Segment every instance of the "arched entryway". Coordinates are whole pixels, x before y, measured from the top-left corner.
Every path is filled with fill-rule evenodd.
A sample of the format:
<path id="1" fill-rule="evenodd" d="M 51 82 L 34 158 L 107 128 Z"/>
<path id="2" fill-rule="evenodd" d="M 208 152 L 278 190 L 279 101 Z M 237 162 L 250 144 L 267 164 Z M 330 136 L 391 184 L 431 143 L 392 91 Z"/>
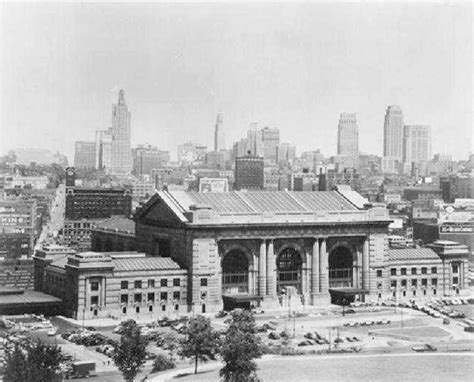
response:
<path id="1" fill-rule="evenodd" d="M 299 295 L 302 291 L 302 261 L 301 256 L 298 250 L 291 247 L 282 249 L 277 258 L 277 293 L 281 294 L 285 287 L 295 287 Z"/>
<path id="2" fill-rule="evenodd" d="M 246 254 L 241 249 L 234 249 L 225 254 L 222 260 L 222 294 L 226 295 L 239 294 L 245 294 L 249 293 L 249 262 Z"/>
<path id="3" fill-rule="evenodd" d="M 338 246 L 332 250 L 329 255 L 329 288 L 353 287 L 353 255 L 351 251 L 348 247 L 344 246 Z"/>

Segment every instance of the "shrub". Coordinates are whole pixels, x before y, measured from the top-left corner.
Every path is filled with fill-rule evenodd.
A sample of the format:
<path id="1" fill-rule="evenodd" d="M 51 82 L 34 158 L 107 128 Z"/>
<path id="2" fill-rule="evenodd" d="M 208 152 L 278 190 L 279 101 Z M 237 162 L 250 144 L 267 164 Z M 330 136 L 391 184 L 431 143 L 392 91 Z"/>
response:
<path id="1" fill-rule="evenodd" d="M 152 369 L 152 373 L 153 373 L 166 370 L 175 368 L 176 366 L 173 360 L 172 360 L 168 357 L 164 355 L 160 354 L 161 355 L 157 355 L 154 361 Z"/>

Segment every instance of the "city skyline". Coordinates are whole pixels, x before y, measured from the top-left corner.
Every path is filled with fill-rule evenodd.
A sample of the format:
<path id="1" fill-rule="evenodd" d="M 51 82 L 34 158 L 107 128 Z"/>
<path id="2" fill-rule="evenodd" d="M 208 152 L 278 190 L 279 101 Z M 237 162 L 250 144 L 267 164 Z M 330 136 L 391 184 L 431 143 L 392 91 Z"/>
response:
<path id="1" fill-rule="evenodd" d="M 340 113 L 347 109 L 356 113 L 359 127 L 360 151 L 383 156 L 384 113 L 388 105 L 400 105 L 406 124 L 432 126 L 433 153 L 451 154 L 456 159 L 465 159 L 472 149 L 472 92 L 470 55 L 472 42 L 470 5 L 416 4 L 269 4 L 195 4 L 148 4 L 137 7 L 130 4 L 70 4 L 3 4 L 2 9 L 2 70 L 5 74 L 2 89 L 1 153 L 17 147 L 46 148 L 65 152 L 72 161 L 75 141 L 94 139 L 95 131 L 110 128 L 110 105 L 116 101 L 117 91 L 122 88 L 126 91 L 129 110 L 133 113 L 132 144 L 149 143 L 176 154 L 177 145 L 187 140 L 213 147 L 213 129 L 217 112 L 222 111 L 226 121 L 226 148 L 244 136 L 251 123 L 260 120 L 261 126 L 279 127 L 282 141 L 294 144 L 299 152 L 321 149 L 325 156 L 335 155 L 337 146 L 337 121 Z M 56 16 L 61 20 L 57 26 L 47 21 Z M 107 23 L 102 23 L 101 15 L 108 12 Z"/>

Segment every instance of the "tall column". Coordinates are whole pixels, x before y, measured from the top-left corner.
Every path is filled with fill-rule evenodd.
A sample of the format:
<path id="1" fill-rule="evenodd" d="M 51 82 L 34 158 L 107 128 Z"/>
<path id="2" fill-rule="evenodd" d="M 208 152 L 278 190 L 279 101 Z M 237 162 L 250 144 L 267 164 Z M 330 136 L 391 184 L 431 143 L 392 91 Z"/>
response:
<path id="1" fill-rule="evenodd" d="M 276 297 L 276 261 L 274 251 L 274 244 L 273 239 L 269 239 L 266 261 L 266 284 L 267 295 L 272 297 Z"/>
<path id="2" fill-rule="evenodd" d="M 363 246 L 362 261 L 362 286 L 364 290 L 369 290 L 370 288 L 369 264 L 369 241 L 367 238 L 364 242 Z"/>
<path id="3" fill-rule="evenodd" d="M 319 239 L 315 238 L 313 245 L 312 257 L 311 266 L 311 293 L 314 305 L 314 299 L 316 295 L 320 293 L 320 284 L 319 286 L 320 280 L 319 278 L 320 268 Z"/>
<path id="4" fill-rule="evenodd" d="M 266 247 L 265 240 L 262 240 L 260 245 L 259 260 L 259 274 L 258 278 L 259 286 L 259 295 L 261 296 L 265 296 L 266 294 Z"/>
<path id="5" fill-rule="evenodd" d="M 326 238 L 321 239 L 320 248 L 320 293 L 325 294 L 329 293 L 328 292 L 329 286 L 329 279 L 328 275 L 329 271 L 328 262 L 328 255 L 326 247 Z"/>

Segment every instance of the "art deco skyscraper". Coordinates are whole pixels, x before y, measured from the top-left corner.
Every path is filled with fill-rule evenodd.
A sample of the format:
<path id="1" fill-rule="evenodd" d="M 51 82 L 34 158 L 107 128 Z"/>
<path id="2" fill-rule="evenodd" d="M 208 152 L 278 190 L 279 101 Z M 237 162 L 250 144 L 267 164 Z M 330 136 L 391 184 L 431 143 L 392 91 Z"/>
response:
<path id="1" fill-rule="evenodd" d="M 223 113 L 219 112 L 217 115 L 214 134 L 214 151 L 226 150 L 225 149 L 225 138 L 223 122 Z"/>
<path id="2" fill-rule="evenodd" d="M 387 106 L 384 123 L 384 141 L 383 156 L 392 158 L 401 162 L 403 154 L 403 130 L 404 128 L 403 113 L 400 107 L 395 105 Z"/>
<path id="3" fill-rule="evenodd" d="M 112 134 L 111 151 L 111 167 L 110 172 L 114 174 L 124 174 L 131 173 L 132 169 L 131 142 L 131 132 L 130 125 L 131 115 L 126 104 L 124 96 L 124 91 L 120 90 L 117 104 L 112 107 L 112 126 L 111 130 Z"/>
<path id="4" fill-rule="evenodd" d="M 359 155 L 358 136 L 359 138 L 358 127 L 355 113 L 341 113 L 338 126 L 337 154 L 343 156 L 352 157 L 356 157 Z"/>

